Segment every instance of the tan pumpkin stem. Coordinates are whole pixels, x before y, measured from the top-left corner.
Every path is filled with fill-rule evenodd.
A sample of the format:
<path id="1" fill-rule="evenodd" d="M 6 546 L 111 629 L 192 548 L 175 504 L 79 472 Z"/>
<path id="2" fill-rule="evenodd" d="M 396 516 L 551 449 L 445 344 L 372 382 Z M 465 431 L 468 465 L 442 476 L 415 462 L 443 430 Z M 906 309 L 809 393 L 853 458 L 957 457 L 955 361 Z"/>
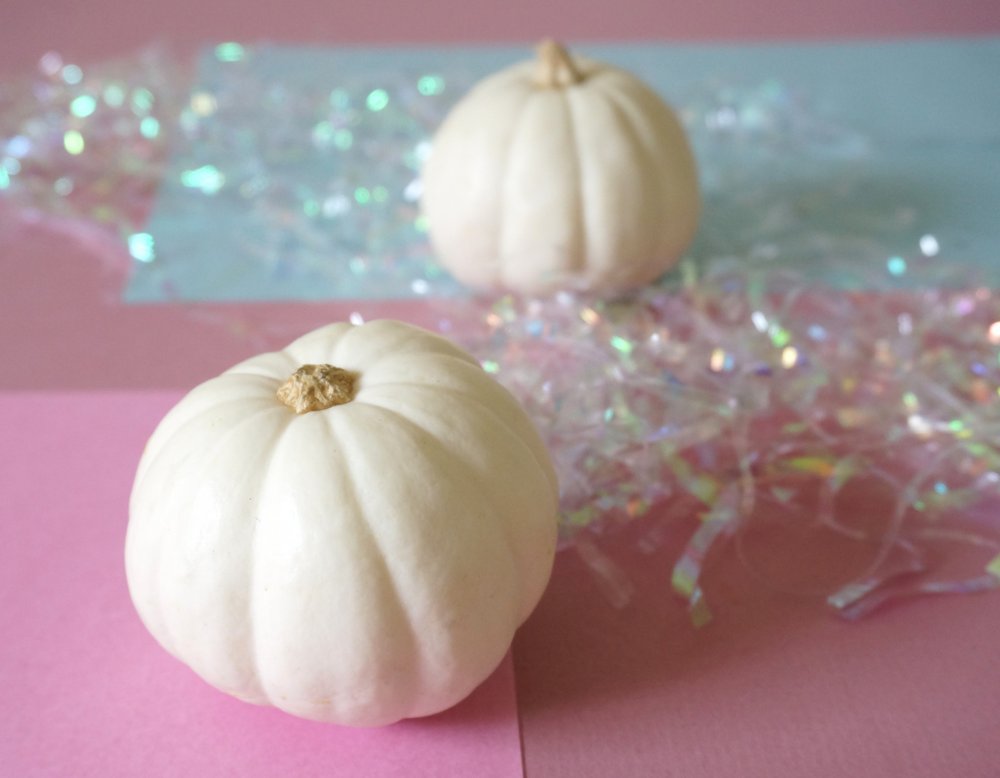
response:
<path id="1" fill-rule="evenodd" d="M 306 364 L 295 371 L 277 391 L 277 398 L 297 415 L 325 409 L 352 401 L 355 395 L 357 374 L 326 364 Z"/>
<path id="2" fill-rule="evenodd" d="M 537 49 L 537 63 L 535 80 L 538 86 L 545 88 L 557 88 L 570 86 L 579 83 L 583 80 L 583 75 L 564 46 L 554 40 L 548 39 L 541 42 Z"/>

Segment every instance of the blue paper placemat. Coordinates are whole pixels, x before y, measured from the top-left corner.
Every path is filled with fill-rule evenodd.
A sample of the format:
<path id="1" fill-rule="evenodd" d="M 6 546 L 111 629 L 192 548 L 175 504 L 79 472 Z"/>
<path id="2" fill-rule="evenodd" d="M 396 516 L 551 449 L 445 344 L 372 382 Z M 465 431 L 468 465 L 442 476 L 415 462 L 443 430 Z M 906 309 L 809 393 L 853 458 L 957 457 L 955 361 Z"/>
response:
<path id="1" fill-rule="evenodd" d="M 867 288 L 885 279 L 898 284 L 963 283 L 971 266 L 986 284 L 1000 283 L 1000 39 L 809 45 L 581 45 L 576 52 L 622 65 L 640 75 L 672 103 L 686 122 L 698 158 L 706 203 L 701 231 L 689 254 L 693 263 L 724 262 L 794 269 L 815 281 L 844 288 Z M 340 49 L 222 45 L 204 52 L 189 103 L 179 119 L 178 141 L 148 225 L 156 257 L 141 249 L 125 296 L 128 301 L 195 300 L 366 299 L 462 294 L 461 289 L 433 262 L 418 209 L 420 163 L 434 129 L 447 110 L 477 78 L 531 55 L 530 48 Z M 906 272 L 922 262 L 919 275 Z"/>

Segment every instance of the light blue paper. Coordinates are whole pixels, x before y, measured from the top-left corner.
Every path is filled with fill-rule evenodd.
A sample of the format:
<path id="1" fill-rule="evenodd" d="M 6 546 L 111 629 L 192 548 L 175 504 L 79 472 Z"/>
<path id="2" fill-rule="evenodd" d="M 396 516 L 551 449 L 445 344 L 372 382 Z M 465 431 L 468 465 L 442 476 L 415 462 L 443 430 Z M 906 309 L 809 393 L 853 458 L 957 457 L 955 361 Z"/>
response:
<path id="1" fill-rule="evenodd" d="M 964 283 L 971 267 L 981 283 L 1000 283 L 1000 41 L 996 39 L 793 45 L 580 45 L 573 50 L 635 71 L 679 109 L 687 121 L 700 166 L 706 203 L 701 231 L 689 254 L 695 263 L 728 262 L 792 269 L 817 282 L 844 288 L 869 288 L 880 283 Z M 154 260 L 139 262 L 124 296 L 130 303 L 169 300 L 385 299 L 463 293 L 447 274 L 435 268 L 423 233 L 415 227 L 416 203 L 400 191 L 419 165 L 399 158 L 420 137 L 429 136 L 444 110 L 476 79 L 531 54 L 530 48 L 344 49 L 270 47 L 253 49 L 242 63 L 222 62 L 209 50 L 201 59 L 195 93 L 218 95 L 220 106 L 188 136 L 180 136 L 147 228 L 156 243 Z M 360 106 L 355 144 L 346 154 L 332 147 L 328 132 L 309 135 L 322 116 L 310 114 L 320 97 L 340 90 L 356 102 L 382 84 L 393 103 L 381 113 Z M 281 185 L 264 200 L 213 184 L 212 168 L 251 185 L 262 168 Z M 369 175 L 391 184 L 380 203 L 358 204 L 356 182 L 372 196 Z M 448 88 L 429 98 L 412 89 L 423 74 L 443 75 Z M 893 259 L 925 264 L 919 278 L 892 277 Z M 397 101 L 412 92 L 412 106 Z M 274 126 L 288 120 L 285 136 Z M 273 197 L 285 198 L 276 210 Z"/>

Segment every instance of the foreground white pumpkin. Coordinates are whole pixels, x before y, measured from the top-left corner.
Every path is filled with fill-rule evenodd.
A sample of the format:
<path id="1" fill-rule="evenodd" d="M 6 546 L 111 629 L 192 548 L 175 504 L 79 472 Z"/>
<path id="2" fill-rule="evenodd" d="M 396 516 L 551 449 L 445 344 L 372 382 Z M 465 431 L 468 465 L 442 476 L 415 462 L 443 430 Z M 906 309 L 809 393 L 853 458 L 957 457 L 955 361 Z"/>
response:
<path id="1" fill-rule="evenodd" d="M 539 48 L 539 61 L 517 64 L 484 80 L 457 104 L 439 129 L 423 172 L 423 205 L 432 244 L 441 262 L 462 282 L 473 287 L 543 294 L 564 289 L 618 293 L 656 278 L 675 263 L 695 233 L 700 207 L 696 168 L 684 131 L 669 107 L 648 87 L 627 71 L 583 58 L 572 58 L 558 45 L 548 41 Z"/>
<path id="2" fill-rule="evenodd" d="M 556 539 L 557 484 L 546 450 L 520 405 L 468 355 L 441 337 L 399 322 L 378 321 L 359 326 L 338 323 L 308 334 L 281 351 L 252 358 L 194 389 L 164 418 L 147 445 L 134 480 L 126 545 L 126 571 L 133 602 L 150 632 L 169 651 L 217 688 L 248 701 L 271 704 L 302 717 L 353 725 L 377 725 L 438 712 L 461 700 L 500 663 L 516 630 L 537 603 L 550 575 Z"/>

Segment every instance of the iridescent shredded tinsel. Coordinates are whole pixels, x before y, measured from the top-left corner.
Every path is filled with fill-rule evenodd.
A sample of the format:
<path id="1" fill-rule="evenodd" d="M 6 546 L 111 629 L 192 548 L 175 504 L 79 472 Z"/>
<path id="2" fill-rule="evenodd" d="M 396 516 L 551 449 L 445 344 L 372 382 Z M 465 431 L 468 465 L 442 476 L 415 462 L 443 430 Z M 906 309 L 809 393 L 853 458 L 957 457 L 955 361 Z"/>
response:
<path id="1" fill-rule="evenodd" d="M 184 70 L 159 49 L 152 48 L 134 57 L 84 70 L 52 51 L 42 57 L 34 77 L 0 83 L 0 196 L 55 217 L 82 219 L 108 226 L 125 236 L 134 257 L 143 256 L 142 241 L 127 237 L 145 220 L 164 173 L 168 145 L 187 84 Z"/>
<path id="2" fill-rule="evenodd" d="M 831 294 L 813 289 L 791 274 L 756 275 L 722 268 L 677 288 L 650 288 L 629 301 L 610 303 L 565 296 L 547 301 L 521 301 L 508 297 L 491 304 L 443 305 L 441 327 L 481 357 L 483 365 L 518 396 L 538 424 L 553 455 L 562 485 L 563 537 L 567 543 L 674 503 L 701 515 L 700 525 L 674 569 L 673 587 L 688 600 L 696 624 L 709 618 L 700 582 L 704 559 L 718 542 L 734 538 L 746 565 L 759 568 L 745 533 L 765 524 L 774 532 L 829 532 L 870 563 L 829 592 L 828 602 L 849 618 L 861 616 L 889 598 L 906 594 L 974 591 L 1000 586 L 1000 457 L 1000 295 L 990 290 Z M 971 574 L 943 578 L 934 572 L 933 551 L 957 542 L 980 551 Z M 612 600 L 626 601 L 622 579 L 588 541 L 583 556 L 612 587 Z M 930 260 L 917 258 L 910 261 L 912 273 Z"/>
<path id="3" fill-rule="evenodd" d="M 523 402 L 548 440 L 562 483 L 562 535 L 598 574 L 614 603 L 627 602 L 630 582 L 594 542 L 599 535 L 640 516 L 700 515 L 701 521 L 674 570 L 673 583 L 699 625 L 710 617 L 702 585 L 705 560 L 722 542 L 731 542 L 748 568 L 769 576 L 752 534 L 759 528 L 792 534 L 817 531 L 851 544 L 867 563 L 822 593 L 846 617 L 857 617 L 893 596 L 982 590 L 1000 585 L 1000 357 L 1000 295 L 988 288 L 942 291 L 938 282 L 951 266 L 936 236 L 923 231 L 905 202 L 883 212 L 858 200 L 849 172 L 872 151 L 861 135 L 821 120 L 785 86 L 771 82 L 753 87 L 702 84 L 679 105 L 702 164 L 709 218 L 690 262 L 671 284 L 649 288 L 628 301 L 605 302 L 564 295 L 547 301 L 458 299 L 434 301 L 441 330 L 465 345 Z M 323 296 L 335 296 L 338 278 L 362 279 L 353 289 L 409 290 L 418 297 L 440 294 L 447 283 L 422 252 L 416 170 L 428 136 L 464 83 L 447 73 L 406 74 L 309 93 L 278 83 L 263 91 L 255 109 L 281 117 L 282 126 L 240 119 L 245 95 L 262 91 L 251 70 L 240 68 L 255 51 L 231 42 L 212 50 L 223 76 L 184 95 L 184 71 L 155 53 L 85 71 L 47 53 L 35 79 L 0 87 L 0 193 L 15 202 L 53 214 L 109 224 L 123 235 L 138 272 L 153 272 L 165 299 L 184 297 L 184 268 L 143 224 L 159 185 L 193 213 L 229 198 L 233 209 L 248 208 L 260 219 L 255 253 L 220 258 L 218 285 L 256 266 L 269 284 L 292 280 Z M 760 187 L 760 172 L 779 163 L 800 170 L 826 155 L 845 172 L 819 201 Z M 826 293 L 793 270 L 798 257 L 871 291 Z M 959 544 L 976 553 L 964 571 L 941 572 L 935 552 Z M 313 158 L 331 161 L 331 175 L 311 176 L 298 150 L 280 144 L 299 133 Z M 166 164 L 168 142 L 182 142 L 173 179 Z M 325 264 L 331 245 L 346 251 L 340 264 Z M 832 228 L 812 216 L 833 211 L 841 217 Z M 376 137 L 391 129 L 377 144 L 357 142 L 357 132 Z"/>

